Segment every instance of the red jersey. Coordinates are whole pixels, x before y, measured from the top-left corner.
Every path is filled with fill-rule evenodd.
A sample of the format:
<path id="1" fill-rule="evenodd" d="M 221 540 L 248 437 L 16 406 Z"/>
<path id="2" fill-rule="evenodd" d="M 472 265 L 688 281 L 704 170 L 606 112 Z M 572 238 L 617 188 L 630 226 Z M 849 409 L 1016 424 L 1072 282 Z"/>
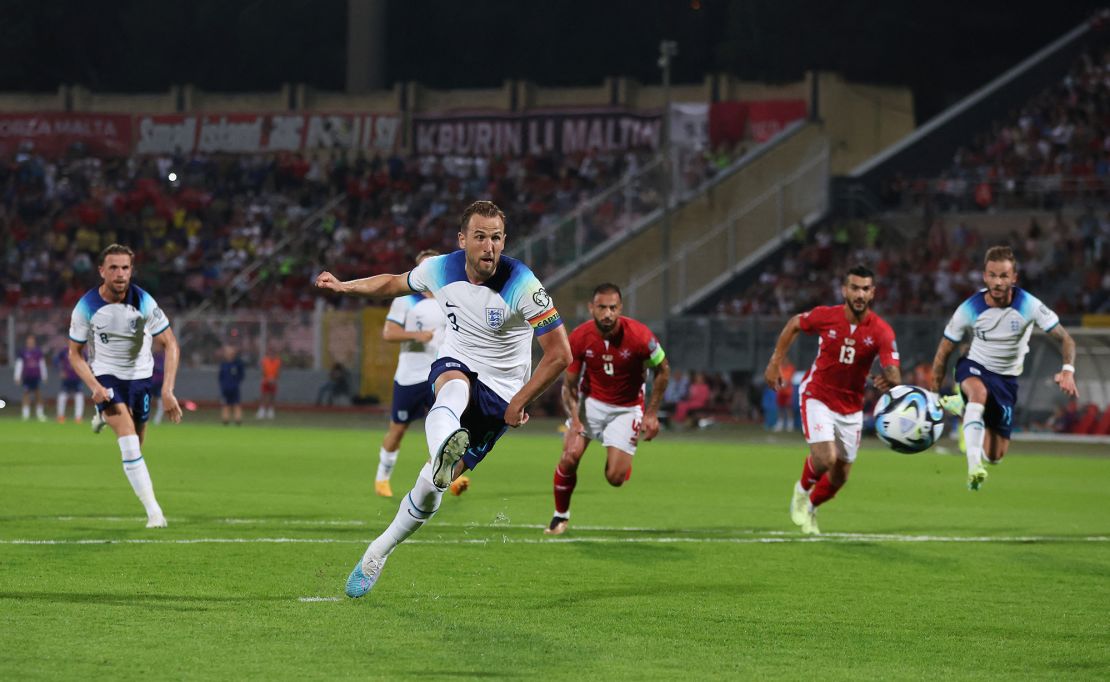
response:
<path id="1" fill-rule="evenodd" d="M 663 361 L 665 354 L 652 333 L 644 324 L 621 315 L 615 335 L 605 340 L 593 319 L 578 326 L 568 337 L 572 351 L 572 361 L 567 370 L 568 375 L 574 376 L 584 369 L 583 387 L 587 386 L 590 397 L 611 405 L 626 406 L 642 404 L 645 366 L 655 367 Z"/>
<path id="2" fill-rule="evenodd" d="M 814 398 L 819 400 L 835 413 L 850 414 L 862 410 L 866 380 L 874 359 L 878 356 L 882 367 L 899 366 L 899 358 L 894 333 L 890 326 L 871 310 L 860 324 L 852 325 L 847 321 L 844 305 L 818 307 L 800 316 L 800 328 L 805 333 L 819 335 L 819 346 L 816 359 L 805 375 L 799 387 L 803 398 Z"/>

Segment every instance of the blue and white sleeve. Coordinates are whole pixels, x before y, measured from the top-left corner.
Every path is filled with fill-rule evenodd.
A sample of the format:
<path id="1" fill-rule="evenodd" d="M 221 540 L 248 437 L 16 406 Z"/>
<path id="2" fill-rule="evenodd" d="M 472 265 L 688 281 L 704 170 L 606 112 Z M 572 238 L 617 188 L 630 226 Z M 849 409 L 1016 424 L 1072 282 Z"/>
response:
<path id="1" fill-rule="evenodd" d="M 171 326 L 164 312 L 157 304 L 154 298 L 144 291 L 140 306 L 140 312 L 146 320 L 145 325 L 146 329 L 152 336 L 156 336 L 162 333 Z"/>
<path id="2" fill-rule="evenodd" d="M 959 306 L 946 326 L 944 330 L 944 337 L 948 340 L 954 343 L 960 343 L 964 339 L 967 328 L 971 327 L 973 320 L 970 314 L 970 310 L 968 305 L 965 303 Z"/>
<path id="3" fill-rule="evenodd" d="M 387 314 L 386 320 L 404 327 L 408 313 L 411 308 L 410 296 L 402 296 L 393 299 Z"/>
<path id="4" fill-rule="evenodd" d="M 88 340 L 91 324 L 91 319 L 86 302 L 83 298 L 77 304 L 72 312 L 70 326 L 68 334 L 70 339 L 75 342 L 85 344 Z"/>

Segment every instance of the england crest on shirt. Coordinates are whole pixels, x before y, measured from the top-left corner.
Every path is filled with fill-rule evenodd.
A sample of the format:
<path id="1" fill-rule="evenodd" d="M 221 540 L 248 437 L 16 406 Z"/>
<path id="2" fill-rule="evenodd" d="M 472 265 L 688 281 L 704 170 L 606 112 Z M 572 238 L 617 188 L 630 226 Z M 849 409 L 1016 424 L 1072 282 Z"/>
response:
<path id="1" fill-rule="evenodd" d="M 501 328 L 504 323 L 504 308 L 486 308 L 486 320 L 489 327 L 496 330 Z"/>

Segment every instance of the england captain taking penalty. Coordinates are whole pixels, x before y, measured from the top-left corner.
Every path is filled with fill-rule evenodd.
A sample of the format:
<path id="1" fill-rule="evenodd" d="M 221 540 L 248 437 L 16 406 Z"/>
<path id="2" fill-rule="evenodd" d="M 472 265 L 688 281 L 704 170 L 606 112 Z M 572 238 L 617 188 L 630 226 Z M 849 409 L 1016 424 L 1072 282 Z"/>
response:
<path id="1" fill-rule="evenodd" d="M 509 427 L 519 427 L 527 421 L 526 407 L 554 382 L 570 362 L 571 353 L 565 328 L 552 300 L 530 269 L 519 261 L 501 255 L 505 241 L 504 213 L 490 201 L 475 201 L 462 213 L 458 235 L 459 251 L 425 259 L 410 272 L 398 275 L 385 274 L 344 282 L 325 271 L 316 278 L 315 286 L 350 295 L 374 298 L 393 297 L 416 292 L 431 292 L 441 305 L 448 321 L 443 342 L 428 377 L 435 391 L 435 401 L 424 422 L 429 456 L 411 491 L 406 494 L 392 523 L 370 545 L 347 579 L 346 595 L 360 598 L 373 588 L 390 553 L 436 513 L 445 490 L 466 470 L 475 468 Z M 544 355 L 529 379 L 532 337 L 538 340 Z"/>
<path id="2" fill-rule="evenodd" d="M 969 490 L 980 490 L 988 475 L 983 463 L 998 464 L 1008 450 L 1018 386 L 1017 377 L 1021 375 L 1033 324 L 1037 325 L 1061 344 L 1063 364 L 1053 379 L 1066 395 L 1076 399 L 1079 395 L 1074 381 L 1076 348 L 1074 340 L 1059 322 L 1058 316 L 1038 299 L 1017 286 L 1016 260 L 1011 247 L 995 246 L 986 251 L 983 278 L 986 286 L 959 306 L 946 327 L 933 361 L 930 390 L 938 390 L 942 383 L 949 356 L 969 331 L 972 337 L 967 356 L 957 360 L 955 376 L 960 391 L 941 400 L 945 408 L 958 416 L 962 413 L 962 425 L 965 439 Z"/>
<path id="3" fill-rule="evenodd" d="M 69 335 L 69 360 L 74 370 L 90 390 L 98 413 L 94 418 L 94 424 L 102 419 L 117 435 L 124 472 L 147 512 L 147 528 L 166 527 L 166 519 L 155 497 L 152 483 L 141 449 L 151 405 L 151 378 L 154 366 L 151 347 L 155 338 L 161 341 L 165 350 L 165 376 L 162 391 L 165 413 L 175 423 L 181 421 L 181 409 L 173 393 L 179 358 L 179 348 L 168 319 L 151 295 L 132 283 L 134 252 L 127 246 L 113 244 L 104 249 L 99 258 L 99 273 L 103 281 L 100 287 L 90 290 L 79 300 L 72 313 Z M 88 343 L 88 362 L 82 352 Z"/>

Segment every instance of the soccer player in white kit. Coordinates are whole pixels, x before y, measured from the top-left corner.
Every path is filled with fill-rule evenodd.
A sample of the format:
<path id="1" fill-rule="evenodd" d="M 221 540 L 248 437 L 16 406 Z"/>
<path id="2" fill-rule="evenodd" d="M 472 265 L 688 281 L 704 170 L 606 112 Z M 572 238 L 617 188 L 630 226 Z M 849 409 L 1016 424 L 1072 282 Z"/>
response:
<path id="1" fill-rule="evenodd" d="M 382 334 L 384 341 L 401 343 L 394 379 L 390 423 L 380 449 L 379 464 L 375 480 L 375 491 L 379 496 L 392 497 L 390 478 L 398 457 L 400 445 L 410 423 L 425 416 L 434 402 L 434 393 L 427 377 L 443 339 L 447 320 L 441 308 L 429 292 L 396 297 L 390 306 Z M 459 495 L 469 483 L 467 476 L 460 476 L 451 486 L 452 493 Z M 416 256 L 417 265 L 427 258 L 439 255 L 435 250 L 425 250 Z"/>
<path id="2" fill-rule="evenodd" d="M 448 320 L 444 341 L 428 376 L 435 389 L 435 402 L 424 423 L 430 457 L 411 491 L 405 496 L 391 525 L 371 543 L 345 583 L 348 597 L 362 597 L 374 586 L 390 553 L 436 513 L 444 491 L 465 470 L 475 468 L 509 427 L 519 427 L 527 421 L 526 407 L 548 388 L 571 362 L 571 352 L 565 327 L 549 295 L 529 268 L 517 260 L 501 256 L 505 239 L 504 213 L 490 201 L 476 201 L 465 210 L 460 221 L 459 251 L 425 260 L 409 273 L 397 275 L 384 274 L 343 283 L 326 271 L 317 276 L 315 286 L 346 294 L 369 297 L 396 296 L 411 292 L 431 292 L 442 307 Z M 529 379 L 532 337 L 538 340 L 544 355 Z"/>
<path id="3" fill-rule="evenodd" d="M 979 490 L 989 474 L 982 463 L 998 464 L 1007 452 L 1011 434 L 1013 413 L 1017 397 L 1017 377 L 1021 375 L 1033 324 L 1037 325 L 1061 344 L 1063 359 L 1062 369 L 1053 378 L 1064 393 L 1074 398 L 1078 396 L 1074 378 L 1075 342 L 1059 322 L 1058 316 L 1037 298 L 1016 286 L 1017 278 L 1016 260 L 1010 247 L 994 246 L 986 252 L 983 279 L 986 286 L 959 306 L 946 327 L 933 362 L 930 390 L 935 391 L 941 387 L 949 356 L 969 331 L 972 337 L 968 355 L 957 360 L 956 379 L 960 390 L 956 395 L 943 398 L 941 405 L 958 416 L 962 413 L 968 471 L 969 490 Z"/>
<path id="4" fill-rule="evenodd" d="M 134 491 L 146 509 L 148 528 L 166 527 L 166 519 L 155 497 L 152 483 L 141 449 L 146 424 L 150 411 L 153 358 L 150 350 L 154 338 L 161 340 L 165 349 L 165 378 L 161 395 L 167 416 L 176 423 L 181 421 L 181 409 L 174 395 L 174 389 L 179 357 L 178 343 L 167 318 L 152 296 L 131 282 L 134 252 L 128 247 L 113 243 L 100 254 L 99 272 L 103 280 L 101 286 L 88 292 L 79 300 L 72 313 L 69 334 L 69 358 L 74 370 L 91 391 L 93 403 L 103 419 L 117 435 L 124 471 Z M 88 362 L 81 354 L 88 343 Z"/>

